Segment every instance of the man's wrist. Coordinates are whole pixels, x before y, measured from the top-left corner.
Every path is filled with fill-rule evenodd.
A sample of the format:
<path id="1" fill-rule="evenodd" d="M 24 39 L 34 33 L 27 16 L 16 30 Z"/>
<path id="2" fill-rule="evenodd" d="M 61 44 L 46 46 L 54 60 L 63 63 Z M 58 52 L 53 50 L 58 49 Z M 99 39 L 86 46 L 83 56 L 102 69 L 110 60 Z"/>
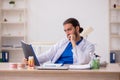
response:
<path id="1" fill-rule="evenodd" d="M 74 42 L 70 42 L 72 43 L 72 47 L 75 47 L 76 45 L 76 43 Z"/>

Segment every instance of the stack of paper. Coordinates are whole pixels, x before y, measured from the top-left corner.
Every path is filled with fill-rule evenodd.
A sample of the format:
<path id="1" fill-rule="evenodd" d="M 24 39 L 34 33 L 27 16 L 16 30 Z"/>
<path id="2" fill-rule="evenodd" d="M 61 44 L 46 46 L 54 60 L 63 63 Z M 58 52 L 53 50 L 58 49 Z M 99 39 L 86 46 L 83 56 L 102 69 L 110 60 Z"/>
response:
<path id="1" fill-rule="evenodd" d="M 58 64 L 48 63 L 44 63 L 42 66 L 36 67 L 36 69 L 41 70 L 68 70 L 68 67 L 64 66 L 61 66 L 64 64 Z"/>
<path id="2" fill-rule="evenodd" d="M 90 69 L 90 67 L 91 69 L 90 64 L 87 64 L 83 65 L 71 65 L 70 64 L 69 69 Z"/>
<path id="3" fill-rule="evenodd" d="M 49 63 L 45 63 L 41 66 L 44 67 L 61 67 L 63 65 L 61 64 L 57 64 Z"/>

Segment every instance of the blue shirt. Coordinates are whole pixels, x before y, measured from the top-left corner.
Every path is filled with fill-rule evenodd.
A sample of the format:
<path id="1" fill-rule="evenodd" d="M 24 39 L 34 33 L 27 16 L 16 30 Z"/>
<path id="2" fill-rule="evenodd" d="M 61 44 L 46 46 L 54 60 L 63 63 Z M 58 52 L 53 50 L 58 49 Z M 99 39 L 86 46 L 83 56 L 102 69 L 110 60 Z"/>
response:
<path id="1" fill-rule="evenodd" d="M 73 64 L 73 59 L 72 46 L 71 42 L 69 42 L 69 43 L 60 57 L 55 63 L 70 64 Z M 83 37 L 81 37 L 81 39 L 76 43 L 77 45 L 82 41 Z"/>

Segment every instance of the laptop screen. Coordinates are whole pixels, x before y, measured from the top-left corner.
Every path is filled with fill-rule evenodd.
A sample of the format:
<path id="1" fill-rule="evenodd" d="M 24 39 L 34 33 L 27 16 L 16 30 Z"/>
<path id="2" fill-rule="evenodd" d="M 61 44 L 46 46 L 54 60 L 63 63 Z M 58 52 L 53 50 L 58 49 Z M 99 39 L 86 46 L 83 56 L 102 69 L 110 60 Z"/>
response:
<path id="1" fill-rule="evenodd" d="M 34 58 L 35 64 L 36 66 L 40 66 L 39 62 L 36 56 L 36 54 L 35 54 L 31 44 L 28 44 L 23 41 L 21 41 L 23 52 L 26 59 L 27 59 L 27 61 L 29 56 L 33 56 Z"/>

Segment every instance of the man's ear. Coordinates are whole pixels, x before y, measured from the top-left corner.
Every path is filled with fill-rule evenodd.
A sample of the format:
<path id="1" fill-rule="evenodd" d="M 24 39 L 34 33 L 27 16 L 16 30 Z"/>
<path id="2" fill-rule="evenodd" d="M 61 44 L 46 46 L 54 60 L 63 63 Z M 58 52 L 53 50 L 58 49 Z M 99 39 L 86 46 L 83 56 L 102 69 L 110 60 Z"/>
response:
<path id="1" fill-rule="evenodd" d="M 80 27 L 78 26 L 76 26 L 76 31 L 79 32 Z"/>

